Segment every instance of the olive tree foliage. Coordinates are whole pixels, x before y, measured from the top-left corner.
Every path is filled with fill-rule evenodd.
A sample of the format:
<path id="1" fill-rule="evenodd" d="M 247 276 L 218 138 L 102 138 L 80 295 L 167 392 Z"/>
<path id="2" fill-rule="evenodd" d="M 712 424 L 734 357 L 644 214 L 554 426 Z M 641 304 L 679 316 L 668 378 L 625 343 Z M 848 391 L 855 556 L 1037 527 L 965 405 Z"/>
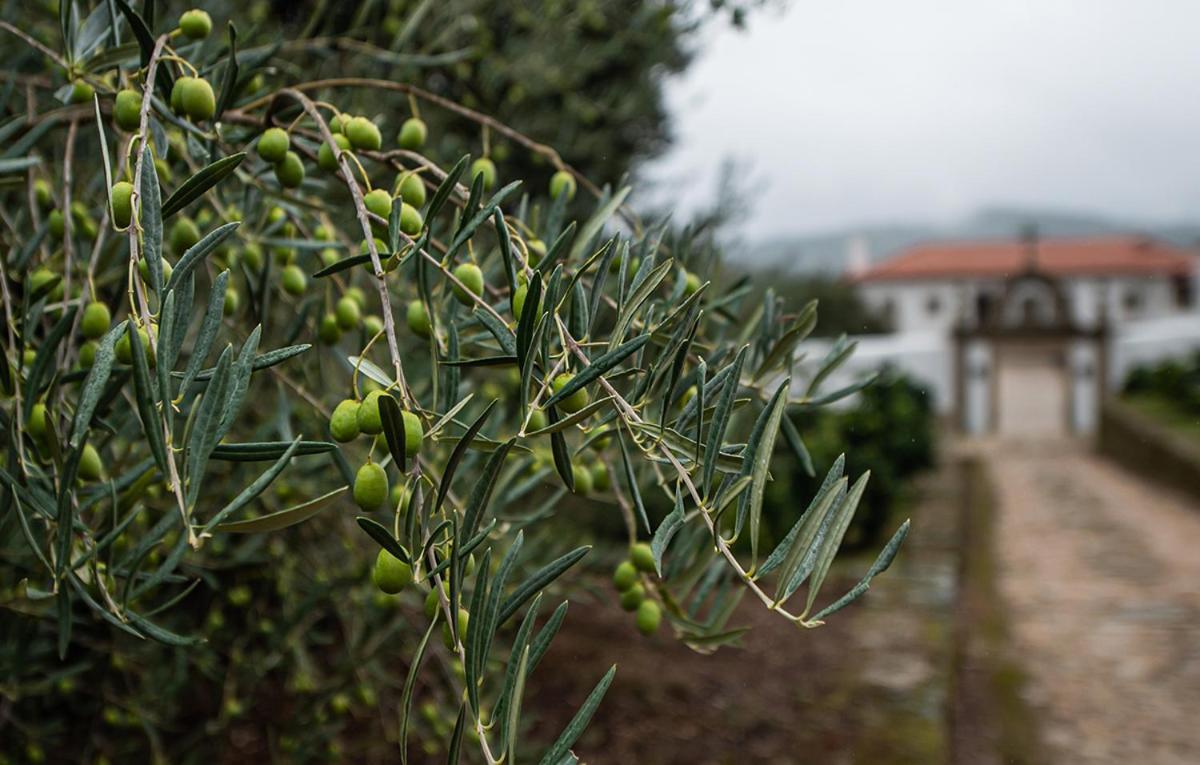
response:
<path id="1" fill-rule="evenodd" d="M 762 545 L 762 501 L 777 449 L 809 459 L 789 415 L 849 397 L 864 383 L 829 392 L 822 383 L 853 349 L 841 342 L 823 359 L 804 360 L 803 342 L 817 320 L 815 303 L 790 313 L 778 300 L 748 300 L 750 285 L 710 283 L 710 252 L 639 218 L 627 204 L 630 188 L 598 188 L 550 148 L 481 113 L 405 82 L 365 78 L 335 82 L 305 80 L 302 60 L 241 59 L 232 23 L 222 41 L 203 11 L 167 19 L 123 1 L 60 4 L 59 39 L 37 39 L 19 24 L 0 22 L 50 74 L 7 77 L 0 128 L 0 276 L 5 318 L 0 369 L 0 562 L 5 660 L 17 700 L 78 677 L 109 681 L 90 661 L 106 652 L 120 671 L 130 656 L 156 656 L 116 687 L 105 686 L 104 722 L 141 728 L 151 751 L 202 746 L 204 731 L 180 735 L 175 725 L 206 692 L 219 697 L 223 725 L 245 713 L 246 685 L 268 684 L 289 732 L 269 746 L 306 751 L 305 734 L 339 747 L 328 715 L 379 702 L 367 670 L 389 643 L 406 648 L 386 742 L 408 758 L 410 731 L 436 735 L 413 711 L 417 694 L 436 697 L 454 710 L 441 745 L 450 756 L 495 763 L 518 756 L 526 685 L 568 614 L 561 592 L 591 548 L 541 531 L 586 494 L 624 518 L 631 550 L 613 578 L 638 630 L 649 636 L 661 627 L 700 652 L 736 643 L 745 630 L 730 621 L 744 594 L 798 628 L 814 627 L 862 594 L 897 552 L 907 521 L 852 590 L 822 597 L 823 585 L 868 478 L 846 476 L 839 458 L 814 497 L 796 498 L 794 526 L 773 550 Z M 426 111 L 478 128 L 481 156 L 443 157 L 430 152 Z M 536 755 L 545 763 L 565 763 L 614 676 L 608 672 L 559 736 Z M 548 191 L 526 188 L 489 155 L 499 142 L 556 168 Z M 366 93 L 391 130 L 337 107 L 349 92 Z M 34 713 L 21 726 L 35 748 L 41 732 L 62 746 L 82 745 Z M 376 617 L 356 594 L 367 581 L 400 610 Z M 250 612 L 229 632 L 227 610 L 203 610 L 218 597 Z M 591 197 L 590 214 L 570 221 L 567 202 Z M 100 735 L 94 750 L 115 757 L 124 745 Z M 174 656 L 128 653 L 139 645 L 168 646 Z M 268 683 L 274 666 L 294 667 L 285 683 Z"/>

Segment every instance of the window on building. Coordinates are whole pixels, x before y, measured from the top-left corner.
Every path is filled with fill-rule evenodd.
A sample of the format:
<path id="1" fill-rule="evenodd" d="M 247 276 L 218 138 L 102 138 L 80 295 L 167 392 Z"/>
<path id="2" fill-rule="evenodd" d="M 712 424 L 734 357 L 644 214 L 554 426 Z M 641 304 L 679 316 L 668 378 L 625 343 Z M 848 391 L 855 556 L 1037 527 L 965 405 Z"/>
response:
<path id="1" fill-rule="evenodd" d="M 1137 313 L 1142 309 L 1143 303 L 1143 297 L 1140 289 L 1130 287 L 1123 293 L 1123 306 L 1126 313 L 1131 314 Z"/>
<path id="2" fill-rule="evenodd" d="M 931 316 L 935 316 L 940 313 L 942 306 L 939 296 L 935 295 L 931 295 L 927 300 L 926 305 L 926 311 Z"/>
<path id="3" fill-rule="evenodd" d="M 1192 279 L 1186 276 L 1174 277 L 1173 284 L 1173 290 L 1177 307 L 1181 309 L 1187 309 L 1192 307 L 1195 299 Z"/>

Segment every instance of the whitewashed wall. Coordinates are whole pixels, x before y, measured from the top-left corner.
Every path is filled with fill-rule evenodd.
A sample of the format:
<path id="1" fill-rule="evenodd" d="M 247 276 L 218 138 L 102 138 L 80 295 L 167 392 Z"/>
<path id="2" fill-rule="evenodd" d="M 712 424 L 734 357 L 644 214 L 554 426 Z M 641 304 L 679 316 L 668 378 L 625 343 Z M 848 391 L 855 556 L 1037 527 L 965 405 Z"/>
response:
<path id="1" fill-rule="evenodd" d="M 1119 390 L 1129 372 L 1138 365 L 1151 364 L 1170 358 L 1180 358 L 1200 349 L 1200 312 L 1125 323 L 1117 326 L 1110 344 L 1109 375 L 1109 390 Z"/>

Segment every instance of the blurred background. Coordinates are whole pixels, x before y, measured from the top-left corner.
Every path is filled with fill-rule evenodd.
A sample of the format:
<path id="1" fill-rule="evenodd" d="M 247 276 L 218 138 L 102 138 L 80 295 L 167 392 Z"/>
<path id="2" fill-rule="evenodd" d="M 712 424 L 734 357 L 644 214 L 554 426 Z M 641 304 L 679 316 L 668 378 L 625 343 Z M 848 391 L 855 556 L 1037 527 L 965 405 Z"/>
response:
<path id="1" fill-rule="evenodd" d="M 598 541 L 592 574 L 573 593 L 571 615 L 527 692 L 532 740 L 554 736 L 610 663 L 622 667 L 577 752 L 590 763 L 1197 763 L 1200 752 L 1200 480 L 1200 59 L 1193 42 L 1200 6 L 1184 0 L 1047 0 L 1034 4 L 922 0 L 822 3 L 793 0 L 371 0 L 203 2 L 220 30 L 235 17 L 243 56 L 269 63 L 275 79 L 371 76 L 414 82 L 548 144 L 600 186 L 632 178 L 636 210 L 671 217 L 671 236 L 699 238 L 721 258 L 714 280 L 786 299 L 790 311 L 818 297 L 820 317 L 808 359 L 856 346 L 834 382 L 877 381 L 833 410 L 797 417 L 812 464 L 779 455 L 763 521 L 780 536 L 843 450 L 851 473 L 873 475 L 848 540 L 859 553 L 838 564 L 832 589 L 855 582 L 899 522 L 911 516 L 914 528 L 899 559 L 864 599 L 824 628 L 803 633 L 746 601 L 735 620 L 754 627 L 740 646 L 701 656 L 663 634 L 641 641 L 614 599 L 608 575 L 625 552 L 613 507 L 592 501 L 571 512 L 568 534 Z M 141 680 L 126 687 L 91 665 L 48 680 L 41 699 L 53 724 L 140 741 L 142 725 L 111 702 L 150 703 L 168 736 L 154 754 L 213 751 L 220 762 L 250 757 L 392 759 L 391 710 L 415 637 L 390 606 L 373 601 L 365 578 L 319 530 L 299 526 L 269 548 L 240 550 L 217 576 L 231 596 L 198 606 L 193 620 L 217 638 L 185 673 L 180 655 L 155 645 L 112 654 L 112 668 L 141 667 Z M 431 763 L 454 720 L 455 702 L 423 687 L 417 733 Z M 430 109 L 430 155 L 446 159 L 479 149 L 478 129 Z M 498 139 L 490 149 L 502 175 L 543 189 L 554 168 Z M 38 39 L 58 39 L 55 3 L 0 0 L 0 9 Z M 381 105 L 364 96 L 341 106 L 371 114 L 390 137 L 408 114 L 405 103 Z M 39 73 L 41 64 L 10 38 L 0 38 L 14 70 Z M 387 622 L 387 642 L 349 640 Z M 170 17 L 191 3 L 156 3 Z M 352 751 L 320 747 L 337 735 Z"/>

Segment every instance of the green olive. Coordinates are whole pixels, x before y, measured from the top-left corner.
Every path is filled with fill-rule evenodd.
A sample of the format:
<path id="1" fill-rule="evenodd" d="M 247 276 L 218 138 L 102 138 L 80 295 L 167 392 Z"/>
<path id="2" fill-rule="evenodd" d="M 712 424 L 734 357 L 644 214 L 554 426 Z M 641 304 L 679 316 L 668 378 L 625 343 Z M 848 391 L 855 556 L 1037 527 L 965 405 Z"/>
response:
<path id="1" fill-rule="evenodd" d="M 434 620 L 440 611 L 440 599 L 436 588 L 431 588 L 425 599 L 424 606 L 424 612 L 427 619 Z M 442 590 L 448 600 L 451 592 L 450 591 L 448 580 L 442 579 Z"/>
<path id="2" fill-rule="evenodd" d="M 83 336 L 88 339 L 96 339 L 104 335 L 108 330 L 111 323 L 111 313 L 107 305 L 101 302 L 91 302 L 85 307 L 80 323 L 80 330 Z"/>
<path id="3" fill-rule="evenodd" d="M 631 547 L 630 554 L 630 560 L 639 571 L 647 573 L 654 573 L 656 569 L 653 552 L 649 544 L 645 543 L 636 543 Z"/>
<path id="4" fill-rule="evenodd" d="M 223 312 L 223 316 L 233 316 L 237 312 L 240 302 L 240 297 L 235 287 L 230 286 L 226 289 L 224 297 Z"/>
<path id="5" fill-rule="evenodd" d="M 318 339 L 323 343 L 330 345 L 337 343 L 341 336 L 342 331 L 337 317 L 334 313 L 327 313 L 321 318 L 318 328 Z"/>
<path id="6" fill-rule="evenodd" d="M 170 104 L 171 110 L 177 114 L 183 114 L 185 110 L 183 103 L 183 93 L 186 88 L 188 82 L 194 78 L 185 75 L 176 78 L 170 96 Z"/>
<path id="7" fill-rule="evenodd" d="M 61 240 L 65 234 L 65 217 L 61 210 L 55 209 L 48 214 L 48 228 L 52 237 L 57 240 Z"/>
<path id="8" fill-rule="evenodd" d="M 354 440 L 359 434 L 358 417 L 359 403 L 352 399 L 345 399 L 338 404 L 333 411 L 330 418 L 330 432 L 335 441 L 345 443 Z"/>
<path id="9" fill-rule="evenodd" d="M 112 218 L 114 226 L 118 229 L 126 229 L 132 221 L 132 200 L 133 188 L 132 184 L 126 181 L 118 181 L 111 187 Z"/>
<path id="10" fill-rule="evenodd" d="M 44 267 L 36 270 L 29 276 L 30 284 L 29 290 L 30 294 L 35 293 L 58 280 L 45 296 L 52 301 L 56 301 L 61 300 L 64 294 L 64 290 L 63 283 L 58 275 L 49 269 Z"/>
<path id="11" fill-rule="evenodd" d="M 364 398 L 357 412 L 357 422 L 359 430 L 363 433 L 374 435 L 382 433 L 382 419 L 379 407 L 379 399 L 385 394 L 381 391 L 376 390 L 369 393 Z"/>
<path id="12" fill-rule="evenodd" d="M 460 608 L 458 612 L 457 624 L 458 639 L 465 644 L 469 628 L 469 612 L 464 608 Z M 443 624 L 443 642 L 448 650 L 455 650 L 454 637 L 450 629 L 449 624 Z"/>
<path id="13" fill-rule="evenodd" d="M 284 160 L 290 148 L 290 138 L 286 131 L 278 127 L 271 127 L 264 131 L 258 140 L 256 147 L 258 155 L 265 161 L 271 164 L 275 164 Z"/>
<path id="14" fill-rule="evenodd" d="M 32 438 L 39 441 L 45 438 L 49 430 L 49 423 L 47 407 L 44 403 L 40 402 L 34 404 L 31 409 L 29 418 L 26 424 L 26 430 Z"/>
<path id="15" fill-rule="evenodd" d="M 359 303 L 349 296 L 344 296 L 338 300 L 335 309 L 335 314 L 338 327 L 347 331 L 355 328 L 359 326 L 361 319 L 361 309 Z"/>
<path id="16" fill-rule="evenodd" d="M 50 185 L 46 180 L 38 178 L 34 183 L 35 199 L 38 207 L 43 211 L 48 211 L 53 208 L 55 203 Z"/>
<path id="17" fill-rule="evenodd" d="M 128 332 L 125 332 L 117 341 L 115 345 L 115 355 L 117 360 L 121 363 L 127 365 L 132 365 L 132 352 Z M 151 344 L 149 335 L 145 329 L 139 328 L 137 332 L 142 345 L 148 357 L 148 364 L 151 368 L 155 366 L 155 358 Z"/>
<path id="18" fill-rule="evenodd" d="M 206 79 L 198 78 L 188 78 L 181 93 L 180 102 L 186 114 L 194 121 L 202 121 L 211 119 L 214 115 L 216 110 L 215 96 L 212 87 Z"/>
<path id="19" fill-rule="evenodd" d="M 373 314 L 363 317 L 363 326 L 364 330 L 368 336 L 374 336 L 382 332 L 384 328 L 384 324 L 382 318 L 376 315 Z"/>
<path id="20" fill-rule="evenodd" d="M 398 135 L 397 142 L 400 148 L 412 151 L 422 147 L 427 137 L 427 128 L 422 119 L 412 116 L 403 123 Z"/>
<path id="21" fill-rule="evenodd" d="M 78 466 L 78 476 L 85 481 L 98 481 L 104 479 L 104 472 L 101 459 L 95 447 L 89 443 L 85 443 L 80 456 L 80 460 Z"/>
<path id="22" fill-rule="evenodd" d="M 208 13 L 199 9 L 193 9 L 185 12 L 180 16 L 179 27 L 185 36 L 194 40 L 204 39 L 212 32 L 212 20 Z"/>
<path id="23" fill-rule="evenodd" d="M 400 227 L 401 231 L 409 236 L 415 236 L 420 233 L 424 225 L 423 219 L 419 211 L 413 206 L 407 203 L 403 203 L 401 208 Z"/>
<path id="24" fill-rule="evenodd" d="M 383 505 L 387 498 L 388 492 L 388 481 L 385 469 L 373 462 L 366 462 L 357 472 L 354 483 L 353 490 L 354 500 L 359 507 L 366 511 L 376 510 Z"/>
<path id="25" fill-rule="evenodd" d="M 636 623 L 638 631 L 645 636 L 651 636 L 658 630 L 662 616 L 661 609 L 657 601 L 650 599 L 646 599 L 637 607 L 636 618 Z"/>
<path id="26" fill-rule="evenodd" d="M 186 216 L 180 216 L 174 222 L 169 233 L 169 242 L 171 249 L 176 255 L 181 255 L 200 241 L 201 235 L 196 223 L 190 218 Z"/>
<path id="27" fill-rule="evenodd" d="M 521 318 L 525 301 L 527 294 L 527 285 L 521 283 L 517 288 L 512 297 L 511 302 L 513 317 L 519 320 Z"/>
<path id="28" fill-rule="evenodd" d="M 128 132 L 136 132 L 140 127 L 140 114 L 142 102 L 142 93 L 131 89 L 121 89 L 116 96 L 113 111 L 114 121 L 119 128 Z"/>
<path id="29" fill-rule="evenodd" d="M 645 600 L 645 587 L 640 583 L 635 583 L 629 588 L 621 593 L 619 597 L 619 602 L 622 609 L 626 611 L 634 611 L 638 609 Z"/>
<path id="30" fill-rule="evenodd" d="M 377 557 L 373 572 L 373 581 L 378 588 L 385 593 L 394 595 L 400 592 L 413 581 L 413 572 L 411 566 L 405 563 L 387 550 L 381 549 Z"/>
<path id="31" fill-rule="evenodd" d="M 275 177 L 282 187 L 291 189 L 297 188 L 303 183 L 305 176 L 305 169 L 299 154 L 289 150 L 282 161 L 275 165 Z"/>
<path id="32" fill-rule="evenodd" d="M 608 491 L 611 487 L 611 480 L 609 471 L 606 465 L 602 462 L 597 462 L 591 468 L 590 472 L 594 490 L 602 492 Z"/>
<path id="33" fill-rule="evenodd" d="M 638 582 L 639 575 L 637 570 L 631 561 L 626 560 L 621 562 L 616 569 L 613 576 L 613 583 L 619 591 L 624 592 Z"/>
<path id="34" fill-rule="evenodd" d="M 357 149 L 378 150 L 382 144 L 381 134 L 377 126 L 366 117 L 358 116 L 350 119 L 344 126 L 345 135 L 349 139 L 352 146 Z"/>
<path id="35" fill-rule="evenodd" d="M 567 202 L 574 198 L 576 191 L 576 182 L 574 177 L 568 172 L 564 170 L 559 170 L 552 177 L 549 185 L 550 195 L 552 199 L 556 199 L 561 195 L 565 194 Z"/>
<path id="36" fill-rule="evenodd" d="M 481 269 L 473 263 L 461 263 L 453 269 L 453 274 L 460 284 L 452 284 L 452 288 L 457 301 L 466 306 L 471 306 L 475 303 L 470 294 L 483 295 L 484 281 Z"/>
<path id="37" fill-rule="evenodd" d="M 431 324 L 430 319 L 424 304 L 419 300 L 414 300 L 409 302 L 406 313 L 406 322 L 409 329 L 415 334 L 424 338 L 429 338 L 431 334 Z"/>
<path id="38" fill-rule="evenodd" d="M 482 176 L 483 189 L 491 189 L 496 183 L 497 177 L 497 173 L 495 165 L 489 157 L 480 157 L 473 162 L 471 166 L 471 172 L 472 184 L 476 178 Z"/>
<path id="39" fill-rule="evenodd" d="M 582 496 L 586 496 L 592 492 L 592 480 L 591 475 L 587 468 L 579 465 L 573 465 L 572 470 L 574 489 L 574 493 Z"/>
<path id="40" fill-rule="evenodd" d="M 397 181 L 395 193 L 399 195 L 406 204 L 418 209 L 424 205 L 426 200 L 426 187 L 420 176 L 413 172 L 409 172 L 401 175 Z"/>
<path id="41" fill-rule="evenodd" d="M 88 340 L 81 345 L 78 356 L 78 360 L 81 368 L 88 369 L 94 365 L 95 355 L 98 348 L 98 343 L 92 340 Z"/>
<path id="42" fill-rule="evenodd" d="M 586 388 L 581 388 L 558 402 L 557 406 L 563 411 L 569 414 L 577 412 L 588 405 L 590 398 Z M 552 383 L 553 392 L 557 393 L 574 379 L 574 375 L 569 373 L 562 373 L 555 377 Z"/>
<path id="43" fill-rule="evenodd" d="M 338 167 L 338 157 L 330 147 L 329 143 L 323 141 L 318 149 L 317 162 L 319 168 L 324 171 L 331 172 L 336 171 Z M 339 151 L 346 151 L 351 148 L 351 144 L 349 140 L 346 136 L 339 134 L 334 134 L 333 139 Z"/>
<path id="44" fill-rule="evenodd" d="M 95 91 L 92 85 L 82 80 L 78 80 L 73 83 L 70 99 L 71 103 L 76 104 L 86 103 L 93 99 Z"/>
<path id="45" fill-rule="evenodd" d="M 406 456 L 410 459 L 419 453 L 422 443 L 424 435 L 423 427 L 420 418 L 414 413 L 407 411 L 402 411 L 401 413 L 404 426 L 405 436 L 405 446 Z"/>
<path id="46" fill-rule="evenodd" d="M 307 277 L 303 270 L 297 265 L 292 264 L 285 267 L 281 274 L 281 282 L 283 290 L 289 294 L 295 296 L 301 295 L 305 292 L 307 285 Z"/>
<path id="47" fill-rule="evenodd" d="M 685 278 L 684 295 L 689 296 L 697 292 L 701 286 L 701 281 L 698 275 L 691 272 L 685 272 Z"/>

